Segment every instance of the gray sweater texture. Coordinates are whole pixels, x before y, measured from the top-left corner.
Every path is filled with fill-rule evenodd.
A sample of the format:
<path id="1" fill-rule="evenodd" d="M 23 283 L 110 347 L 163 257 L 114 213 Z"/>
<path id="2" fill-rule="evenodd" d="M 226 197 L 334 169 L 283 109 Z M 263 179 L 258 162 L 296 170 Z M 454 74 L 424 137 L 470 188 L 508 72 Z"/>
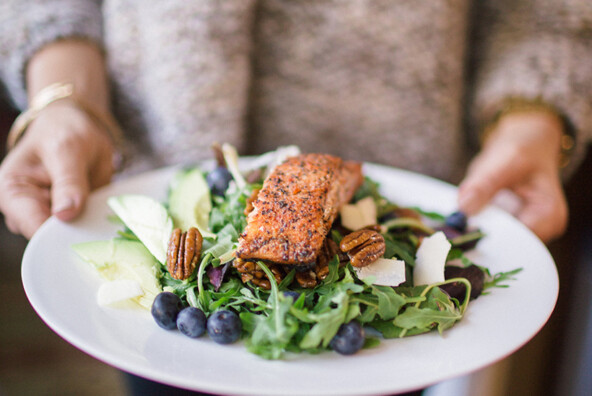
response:
<path id="1" fill-rule="evenodd" d="M 212 141 L 236 144 L 241 154 L 255 154 L 286 144 L 298 144 L 304 151 L 334 153 L 347 158 L 393 165 L 458 183 L 476 146 L 476 133 L 499 109 L 506 97 L 541 99 L 555 106 L 571 121 L 577 132 L 576 149 L 568 173 L 577 166 L 592 135 L 592 2 L 584 0 L 349 0 L 166 0 L 53 0 L 4 0 L 0 5 L 0 77 L 15 106 L 27 108 L 24 74 L 28 60 L 43 45 L 62 38 L 77 37 L 89 38 L 105 49 L 112 85 L 112 110 L 124 128 L 134 153 L 131 171 L 210 158 Z"/>

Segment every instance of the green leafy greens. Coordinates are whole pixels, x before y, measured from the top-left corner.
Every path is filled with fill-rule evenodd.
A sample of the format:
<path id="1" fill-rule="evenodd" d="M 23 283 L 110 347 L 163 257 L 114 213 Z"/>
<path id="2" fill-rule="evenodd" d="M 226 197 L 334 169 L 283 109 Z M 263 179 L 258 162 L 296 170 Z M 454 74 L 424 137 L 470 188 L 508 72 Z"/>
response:
<path id="1" fill-rule="evenodd" d="M 471 285 L 464 277 L 443 282 L 462 282 L 466 287 L 466 297 L 462 304 L 435 285 L 413 286 L 412 273 L 420 238 L 435 231 L 416 217 L 397 217 L 382 223 L 386 247 L 384 257 L 402 260 L 406 263 L 407 282 L 397 287 L 381 286 L 359 280 L 350 262 L 342 266 L 337 256 L 330 260 L 328 276 L 313 289 L 303 289 L 293 282 L 295 271 L 289 272 L 279 284 L 264 261 L 256 263 L 270 281 L 271 288 L 267 290 L 248 283 L 243 283 L 237 270 L 229 265 L 222 283 L 216 286 L 208 276 L 208 269 L 218 268 L 232 261 L 240 233 L 246 226 L 245 208 L 253 190 L 262 187 L 258 182 L 241 188 L 229 189 L 224 197 L 212 196 L 212 208 L 209 214 L 209 229 L 215 236 L 204 238 L 202 255 L 195 273 L 188 279 L 182 281 L 174 279 L 166 271 L 161 280 L 164 288 L 177 294 L 189 305 L 200 308 L 208 315 L 220 309 L 229 309 L 238 313 L 243 325 L 243 338 L 249 351 L 267 359 L 281 359 L 286 352 L 318 353 L 329 348 L 330 343 L 342 324 L 355 320 L 381 334 L 383 338 L 396 338 L 424 333 L 435 330 L 441 333 L 451 327 L 462 318 L 469 301 Z M 362 187 L 357 192 L 354 201 L 370 196 L 376 202 L 379 219 L 398 207 L 380 195 L 378 183 L 366 178 Z M 491 276 L 485 268 L 488 278 L 486 287 L 501 287 L 502 282 L 510 279 L 518 270 Z M 460 247 L 452 247 L 447 260 L 459 260 L 465 267 L 471 264 Z M 444 216 L 414 208 L 415 212 L 435 222 L 444 220 Z M 480 239 L 484 235 L 477 231 L 456 244 Z M 332 229 L 330 237 L 337 242 L 343 237 L 338 229 Z M 120 237 L 134 239 L 133 233 L 126 229 L 120 232 Z M 375 346 L 376 339 L 367 338 L 367 346 Z"/>

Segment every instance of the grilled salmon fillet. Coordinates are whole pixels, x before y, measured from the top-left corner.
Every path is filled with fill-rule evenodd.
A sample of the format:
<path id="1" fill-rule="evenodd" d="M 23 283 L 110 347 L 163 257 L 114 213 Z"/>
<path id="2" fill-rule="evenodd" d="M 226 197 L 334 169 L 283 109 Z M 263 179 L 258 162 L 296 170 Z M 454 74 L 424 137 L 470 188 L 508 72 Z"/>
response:
<path id="1" fill-rule="evenodd" d="M 240 236 L 236 256 L 243 260 L 263 260 L 279 264 L 300 265 L 309 265 L 315 262 L 325 239 L 342 205 L 350 201 L 363 180 L 361 164 L 357 162 L 345 161 L 337 157 L 325 154 L 304 154 L 288 159 L 276 168 L 266 179 L 253 205 L 254 209 L 248 215 L 246 228 Z"/>

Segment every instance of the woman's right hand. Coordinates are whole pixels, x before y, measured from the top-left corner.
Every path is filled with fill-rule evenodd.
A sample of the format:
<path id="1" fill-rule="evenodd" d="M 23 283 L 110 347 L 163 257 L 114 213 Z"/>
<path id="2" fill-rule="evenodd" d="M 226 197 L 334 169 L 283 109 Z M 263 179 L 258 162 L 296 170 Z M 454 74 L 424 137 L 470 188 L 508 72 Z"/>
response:
<path id="1" fill-rule="evenodd" d="M 6 223 L 10 231 L 24 236 L 29 239 L 51 214 L 64 221 L 72 220 L 80 213 L 90 191 L 108 183 L 113 173 L 113 144 L 107 132 L 81 109 L 66 100 L 61 100 L 51 104 L 40 112 L 38 117 L 30 124 L 27 130 L 16 146 L 9 152 L 0 166 L 0 211 L 4 214 Z"/>
<path id="2" fill-rule="evenodd" d="M 514 215 L 537 235 L 543 242 L 547 243 L 563 234 L 568 224 L 568 208 L 560 177 L 560 142 L 563 131 L 563 124 L 560 118 L 547 112 L 538 112 L 531 111 L 510 113 L 502 117 L 490 134 L 481 151 L 471 163 L 465 179 L 459 187 L 459 208 L 469 215 L 477 213 L 501 190 L 510 190 L 519 198 L 520 204 Z"/>

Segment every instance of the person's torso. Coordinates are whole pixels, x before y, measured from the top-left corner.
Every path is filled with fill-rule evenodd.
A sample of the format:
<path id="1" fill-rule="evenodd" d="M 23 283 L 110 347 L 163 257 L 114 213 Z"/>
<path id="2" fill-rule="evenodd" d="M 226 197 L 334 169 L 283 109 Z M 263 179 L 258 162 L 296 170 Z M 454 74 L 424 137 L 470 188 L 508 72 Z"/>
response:
<path id="1" fill-rule="evenodd" d="M 455 181 L 459 178 L 466 153 L 462 125 L 468 0 L 419 2 L 382 0 L 347 2 L 324 0 L 291 1 L 281 0 L 243 0 L 191 2 L 175 1 L 153 3 L 111 0 L 104 3 L 105 39 L 115 91 L 115 110 L 136 142 L 143 145 L 156 166 L 211 157 L 210 146 L 213 141 L 234 143 L 242 153 L 255 154 L 286 144 L 298 144 L 305 152 L 331 152 L 347 158 L 387 164 Z"/>

